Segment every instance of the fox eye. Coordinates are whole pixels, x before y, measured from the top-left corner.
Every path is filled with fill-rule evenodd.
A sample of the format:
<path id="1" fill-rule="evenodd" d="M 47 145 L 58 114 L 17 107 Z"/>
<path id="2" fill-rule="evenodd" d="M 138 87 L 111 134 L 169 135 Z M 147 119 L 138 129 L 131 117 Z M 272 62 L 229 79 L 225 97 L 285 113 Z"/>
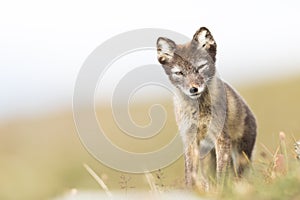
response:
<path id="1" fill-rule="evenodd" d="M 199 73 L 207 69 L 208 67 L 208 65 L 206 64 L 202 64 L 204 65 L 200 65 L 197 70 L 198 74 Z"/>
<path id="2" fill-rule="evenodd" d="M 183 72 L 182 71 L 178 71 L 173 73 L 176 75 L 181 76 L 183 75 Z"/>
<path id="3" fill-rule="evenodd" d="M 198 67 L 200 69 L 201 69 L 207 66 L 207 64 L 203 64 Z"/>

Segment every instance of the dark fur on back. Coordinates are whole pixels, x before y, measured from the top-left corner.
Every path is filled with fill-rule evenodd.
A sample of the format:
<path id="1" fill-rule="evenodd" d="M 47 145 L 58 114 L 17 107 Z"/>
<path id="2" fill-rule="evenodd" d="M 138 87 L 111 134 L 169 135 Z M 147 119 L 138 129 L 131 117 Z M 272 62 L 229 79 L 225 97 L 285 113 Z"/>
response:
<path id="1" fill-rule="evenodd" d="M 174 106 L 177 124 L 181 134 L 185 150 L 185 171 L 186 185 L 189 187 L 203 188 L 208 191 L 209 186 L 208 179 L 205 172 L 203 172 L 203 164 L 202 160 L 211 152 L 215 164 L 217 181 L 221 184 L 230 162 L 232 162 L 234 170 L 240 178 L 245 168 L 249 165 L 256 138 L 256 121 L 254 116 L 249 107 L 240 95 L 228 84 L 216 76 L 216 69 L 215 65 L 217 48 L 216 42 L 208 29 L 202 26 L 194 35 L 192 40 L 186 44 L 178 45 L 173 41 L 167 38 L 160 37 L 157 42 L 157 46 L 158 60 L 162 65 L 171 82 L 176 89 L 177 94 L 174 100 Z M 200 167 L 200 173 L 197 172 Z M 199 180 L 198 174 L 201 176 Z"/>

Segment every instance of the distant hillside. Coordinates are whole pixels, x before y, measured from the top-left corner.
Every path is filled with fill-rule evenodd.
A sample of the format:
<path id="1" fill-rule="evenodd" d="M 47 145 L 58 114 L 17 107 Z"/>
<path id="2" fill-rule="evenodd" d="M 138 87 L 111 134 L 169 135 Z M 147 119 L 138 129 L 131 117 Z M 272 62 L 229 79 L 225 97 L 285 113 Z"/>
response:
<path id="1" fill-rule="evenodd" d="M 290 140 L 293 136 L 300 139 L 300 77 L 297 78 L 292 78 L 288 80 L 281 80 L 276 82 L 272 82 L 260 85 L 256 85 L 252 87 L 243 88 L 239 88 L 240 92 L 254 111 L 257 118 L 259 130 L 258 143 L 261 142 L 271 146 L 277 145 L 277 139 L 279 131 L 284 131 Z"/>
<path id="2" fill-rule="evenodd" d="M 59 113 L 34 119 L 20 119 L 6 123 L 0 127 L 0 199 L 44 199 L 60 194 L 69 189 L 74 188 L 96 189 L 100 188 L 84 169 L 82 164 L 87 163 L 100 175 L 111 189 L 122 189 L 120 184 L 122 172 L 118 172 L 102 165 L 89 155 L 79 141 L 70 109 Z M 290 145 L 293 137 L 300 139 L 300 77 L 292 79 L 240 88 L 238 90 L 253 109 L 259 123 L 259 133 L 256 147 L 256 158 L 259 155 L 262 143 L 271 149 L 276 149 L 279 131 L 285 131 Z M 160 134 L 154 137 L 149 141 L 141 141 L 130 138 L 123 134 L 113 123 L 109 109 L 98 106 L 97 115 L 106 116 L 103 123 L 110 139 L 116 144 L 130 151 L 145 152 L 162 147 L 173 137 L 177 130 L 173 116 L 168 117 L 168 122 Z M 183 177 L 183 160 L 179 160 L 164 170 L 166 184 L 177 184 L 181 182 Z M 149 105 L 137 105 L 131 107 L 132 117 L 138 124 L 144 125 L 150 122 L 147 113 Z M 138 188 L 148 187 L 143 176 L 139 175 L 125 174 L 125 177 L 131 177 L 129 185 Z M 162 101 L 168 113 L 173 113 L 172 101 Z"/>

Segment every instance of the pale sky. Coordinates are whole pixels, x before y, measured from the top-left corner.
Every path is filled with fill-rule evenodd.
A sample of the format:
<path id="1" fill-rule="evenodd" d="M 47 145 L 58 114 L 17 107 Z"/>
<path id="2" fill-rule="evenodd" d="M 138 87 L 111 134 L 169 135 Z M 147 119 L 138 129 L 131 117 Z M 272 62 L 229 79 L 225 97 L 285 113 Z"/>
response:
<path id="1" fill-rule="evenodd" d="M 234 85 L 245 84 L 290 76 L 292 74 L 300 74 L 300 39 L 299 4 L 297 0 L 249 1 L 210 1 L 188 0 L 184 1 L 156 0 L 146 1 L 136 0 L 118 1 L 114 0 L 106 1 L 92 0 L 78 1 L 71 0 L 33 1 L 12 0 L 0 2 L 0 89 L 1 93 L 0 106 L 0 119 L 31 115 L 35 113 L 41 113 L 66 107 L 71 108 L 73 89 L 77 74 L 81 66 L 90 53 L 103 42 L 112 37 L 123 32 L 141 28 L 158 28 L 169 29 L 191 37 L 199 27 L 205 26 L 210 29 L 218 44 L 217 66 L 222 77 Z"/>

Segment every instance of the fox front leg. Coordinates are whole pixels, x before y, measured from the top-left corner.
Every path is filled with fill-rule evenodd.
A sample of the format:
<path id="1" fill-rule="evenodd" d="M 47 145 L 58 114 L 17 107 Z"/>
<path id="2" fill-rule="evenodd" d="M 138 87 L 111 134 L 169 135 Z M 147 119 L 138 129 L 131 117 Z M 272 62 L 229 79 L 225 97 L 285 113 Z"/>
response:
<path id="1" fill-rule="evenodd" d="M 229 163 L 231 159 L 230 153 L 231 151 L 231 142 L 230 138 L 227 134 L 223 133 L 219 136 L 219 137 L 216 142 L 216 171 L 218 188 L 220 187 L 222 188 L 223 187 L 226 174 Z"/>
<path id="2" fill-rule="evenodd" d="M 185 157 L 185 179 L 187 188 L 192 189 L 194 189 L 202 192 L 204 191 L 208 191 L 209 189 L 209 183 L 205 174 L 203 170 L 203 160 L 200 160 L 200 166 L 199 163 L 199 142 L 192 142 L 187 148 L 185 152 L 184 159 Z M 199 174 L 200 176 L 201 177 L 199 180 Z"/>
<path id="3" fill-rule="evenodd" d="M 199 146 L 197 143 L 196 139 L 193 140 L 195 141 L 191 141 L 186 147 L 184 156 L 185 162 L 185 179 L 186 185 L 189 189 L 190 188 L 194 187 L 197 183 L 197 177 L 199 165 Z"/>

